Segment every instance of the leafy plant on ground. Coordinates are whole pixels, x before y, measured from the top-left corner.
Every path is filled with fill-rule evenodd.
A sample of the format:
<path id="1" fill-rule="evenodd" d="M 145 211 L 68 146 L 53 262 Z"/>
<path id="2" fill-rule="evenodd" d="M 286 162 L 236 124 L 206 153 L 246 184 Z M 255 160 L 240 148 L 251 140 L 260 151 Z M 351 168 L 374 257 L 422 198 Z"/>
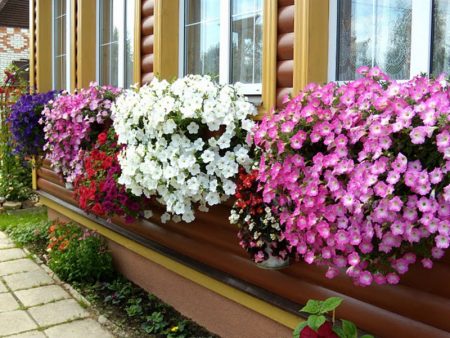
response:
<path id="1" fill-rule="evenodd" d="M 112 258 L 104 240 L 96 233 L 92 231 L 82 229 L 77 225 L 70 223 L 65 224 L 56 221 L 49 229 L 49 242 L 48 246 L 49 258 L 49 266 L 61 279 L 69 282 L 76 281 L 93 282 L 110 278 L 113 274 Z"/>
<path id="2" fill-rule="evenodd" d="M 25 79 L 25 71 L 15 66 L 10 66 L 5 71 L 5 78 L 0 81 L 0 196 L 4 197 L 9 200 L 25 201 L 31 196 L 32 191 L 31 182 L 31 168 L 14 153 L 11 141 L 11 132 L 7 121 L 11 111 L 11 106 L 22 94 L 26 92 L 26 87 L 27 83 Z"/>
<path id="3" fill-rule="evenodd" d="M 121 323 L 130 335 L 132 337 L 141 337 L 145 336 L 156 337 L 182 338 L 193 337 L 217 337 L 181 315 L 173 308 L 165 304 L 155 296 L 138 287 L 119 275 L 115 280 L 93 284 L 78 284 L 77 287 L 93 303 L 105 313 L 116 323 Z"/>
<path id="4" fill-rule="evenodd" d="M 344 301 L 338 297 L 331 297 L 323 301 L 315 300 L 309 300 L 305 306 L 300 311 L 309 314 L 307 320 L 299 324 L 295 329 L 293 333 L 294 338 L 358 338 L 358 331 L 355 324 L 347 320 L 341 320 L 341 325 L 335 321 L 335 312 L 337 307 Z M 328 321 L 326 315 L 330 312 L 332 312 L 332 320 Z M 364 335 L 359 338 L 374 338 L 370 335 Z"/>

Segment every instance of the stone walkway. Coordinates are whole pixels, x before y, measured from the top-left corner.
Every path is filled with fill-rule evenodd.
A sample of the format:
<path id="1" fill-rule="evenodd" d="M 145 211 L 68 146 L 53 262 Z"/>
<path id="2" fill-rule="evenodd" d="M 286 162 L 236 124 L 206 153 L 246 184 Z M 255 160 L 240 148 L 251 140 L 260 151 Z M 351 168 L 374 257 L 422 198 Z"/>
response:
<path id="1" fill-rule="evenodd" d="M 94 315 L 88 311 L 86 304 L 76 300 L 76 292 L 66 285 L 58 281 L 51 271 L 44 265 L 36 263 L 24 250 L 16 247 L 6 234 L 0 232 L 0 337 L 21 338 L 110 338 L 115 337 L 96 320 Z"/>

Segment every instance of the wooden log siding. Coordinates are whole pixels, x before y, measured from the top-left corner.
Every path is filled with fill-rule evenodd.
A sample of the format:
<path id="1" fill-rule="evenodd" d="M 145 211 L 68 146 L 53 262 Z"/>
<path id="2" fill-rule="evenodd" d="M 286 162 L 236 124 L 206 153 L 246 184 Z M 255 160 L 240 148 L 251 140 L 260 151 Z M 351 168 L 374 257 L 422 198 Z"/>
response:
<path id="1" fill-rule="evenodd" d="M 330 296 L 339 296 L 344 298 L 344 303 L 337 313 L 339 317 L 353 320 L 362 329 L 381 337 L 427 337 L 431 338 L 448 337 L 450 332 L 450 290 L 449 286 L 450 274 L 450 252 L 430 270 L 423 269 L 418 262 L 404 277 L 400 286 L 387 286 L 355 287 L 347 277 L 340 276 L 330 281 L 324 277 L 325 268 L 297 263 L 286 269 L 279 271 L 270 271 L 257 268 L 247 257 L 245 253 L 238 245 L 235 226 L 229 224 L 228 219 L 230 203 L 212 208 L 209 213 L 198 213 L 196 221 L 190 224 L 176 223 L 161 224 L 158 219 L 162 212 L 161 207 L 156 207 L 153 219 L 143 220 L 130 224 L 117 217 L 111 220 L 116 224 L 145 238 L 149 239 L 192 259 L 249 284 L 249 289 L 253 285 L 297 304 L 304 304 L 310 298 L 323 299 Z M 38 172 L 38 189 L 76 206 L 71 192 L 65 189 L 61 179 L 45 164 Z"/>
<path id="2" fill-rule="evenodd" d="M 147 83 L 151 81 L 153 77 L 153 57 L 154 35 L 153 36 L 154 28 L 154 0 L 142 0 L 141 23 L 141 77 L 142 83 Z"/>
<path id="3" fill-rule="evenodd" d="M 277 75 L 276 102 L 277 108 L 283 107 L 283 98 L 287 95 L 292 93 L 293 81 L 293 70 L 294 66 L 293 55 L 294 27 L 294 17 L 295 9 L 294 0 L 278 0 L 278 24 L 277 29 L 278 33 L 277 56 Z"/>

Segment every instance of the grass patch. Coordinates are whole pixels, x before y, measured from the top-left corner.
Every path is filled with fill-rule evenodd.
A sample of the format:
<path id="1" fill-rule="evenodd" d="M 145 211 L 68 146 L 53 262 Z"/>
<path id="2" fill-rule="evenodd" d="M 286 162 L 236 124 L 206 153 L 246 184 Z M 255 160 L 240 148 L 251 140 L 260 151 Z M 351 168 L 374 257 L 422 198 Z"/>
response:
<path id="1" fill-rule="evenodd" d="M 0 231 L 4 231 L 15 226 L 21 227 L 29 223 L 34 224 L 42 222 L 47 220 L 47 213 L 46 209 L 42 209 L 44 210 L 38 212 L 34 211 L 28 213 L 23 211 L 19 214 L 15 214 L 13 213 L 9 214 L 5 213 L 0 215 Z"/>

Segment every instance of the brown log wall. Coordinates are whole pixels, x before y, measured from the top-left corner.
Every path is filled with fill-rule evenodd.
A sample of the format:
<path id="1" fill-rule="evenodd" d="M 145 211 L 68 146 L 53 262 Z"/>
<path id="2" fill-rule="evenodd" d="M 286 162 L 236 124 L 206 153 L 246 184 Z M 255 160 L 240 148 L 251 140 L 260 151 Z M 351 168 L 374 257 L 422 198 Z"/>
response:
<path id="1" fill-rule="evenodd" d="M 238 245 L 236 227 L 228 223 L 229 204 L 211 208 L 210 213 L 198 213 L 196 221 L 190 224 L 178 223 L 160 224 L 159 219 L 162 209 L 155 205 L 154 215 L 153 219 L 127 224 L 120 218 L 114 218 L 113 222 L 118 225 L 206 265 L 230 275 L 247 283 L 251 286 L 256 286 L 296 303 L 305 304 L 308 299 L 322 299 L 332 296 L 340 296 L 345 300 L 338 312 L 338 317 L 352 320 L 362 329 L 379 337 L 416 337 L 431 338 L 450 337 L 450 252 L 430 270 L 425 270 L 418 263 L 403 278 L 399 286 L 387 286 L 355 287 L 347 277 L 340 276 L 330 281 L 324 277 L 324 269 L 302 263 L 296 263 L 286 269 L 279 271 L 270 271 L 257 268 L 247 257 L 245 253 Z M 294 5 L 294 0 L 278 0 L 277 91 L 277 107 L 282 106 L 283 97 L 292 92 L 293 82 Z M 153 79 L 153 54 L 154 0 L 142 0 L 141 42 L 141 76 L 143 84 Z M 46 164 L 38 172 L 38 189 L 76 206 L 70 191 L 65 189 L 61 180 Z"/>
<path id="2" fill-rule="evenodd" d="M 278 33 L 277 52 L 277 76 L 276 97 L 277 109 L 283 106 L 282 102 L 284 97 L 292 93 L 293 81 L 293 64 L 294 66 L 293 55 L 294 29 L 294 15 L 295 9 L 294 0 L 278 0 L 278 24 L 277 29 Z"/>
<path id="3" fill-rule="evenodd" d="M 153 77 L 153 59 L 154 37 L 154 0 L 142 0 L 141 21 L 141 79 L 142 83 L 147 83 L 151 81 Z"/>
<path id="4" fill-rule="evenodd" d="M 450 253 L 441 261 L 436 263 L 433 269 L 425 270 L 418 264 L 411 269 L 403 279 L 401 285 L 389 286 L 355 287 L 347 277 L 341 276 L 331 281 L 324 277 L 324 269 L 302 263 L 296 263 L 286 269 L 279 271 L 270 271 L 257 268 L 247 257 L 237 243 L 236 228 L 228 223 L 229 206 L 223 205 L 211 209 L 209 213 L 198 213 L 196 222 L 190 224 L 178 223 L 160 224 L 159 219 L 162 210 L 157 207 L 154 211 L 155 215 L 152 219 L 126 224 L 121 218 L 114 218 L 113 223 L 202 263 L 228 274 L 243 281 L 266 290 L 296 303 L 303 304 L 310 298 L 321 299 L 331 296 L 340 296 L 345 300 L 337 315 L 340 317 L 352 320 L 362 329 L 381 337 L 416 337 L 432 338 L 449 337 L 450 333 Z M 64 188 L 61 180 L 47 165 L 38 171 L 38 188 L 66 202 L 76 205 L 70 191 Z"/>

